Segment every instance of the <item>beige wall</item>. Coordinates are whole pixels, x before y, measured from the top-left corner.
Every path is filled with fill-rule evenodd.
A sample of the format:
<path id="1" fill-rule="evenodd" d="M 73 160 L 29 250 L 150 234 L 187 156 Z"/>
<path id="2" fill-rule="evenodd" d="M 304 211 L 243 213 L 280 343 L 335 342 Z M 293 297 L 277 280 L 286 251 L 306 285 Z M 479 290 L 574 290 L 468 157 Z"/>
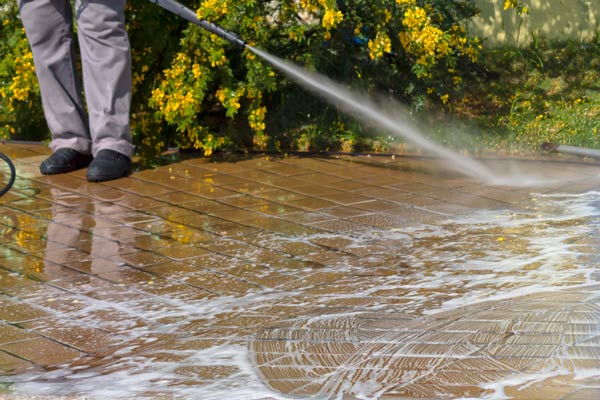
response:
<path id="1" fill-rule="evenodd" d="M 517 45 L 521 46 L 529 44 L 534 33 L 546 38 L 567 38 L 585 40 L 594 38 L 600 23 L 600 0 L 522 0 L 522 3 L 529 7 L 529 15 L 519 16 L 515 10 L 503 11 L 504 0 L 475 0 L 482 14 L 469 24 L 470 33 L 484 39 L 485 46 L 492 46 L 500 44 Z"/>

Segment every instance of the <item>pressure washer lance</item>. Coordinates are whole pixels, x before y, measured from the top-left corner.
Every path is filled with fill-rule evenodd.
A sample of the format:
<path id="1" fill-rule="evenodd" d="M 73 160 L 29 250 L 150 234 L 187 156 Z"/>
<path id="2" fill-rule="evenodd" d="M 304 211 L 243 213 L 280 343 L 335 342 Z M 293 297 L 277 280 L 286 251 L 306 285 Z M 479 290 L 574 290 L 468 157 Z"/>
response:
<path id="1" fill-rule="evenodd" d="M 234 33 L 230 32 L 215 24 L 198 18 L 195 12 L 174 0 L 148 0 L 151 2 L 177 15 L 226 40 L 235 45 L 242 47 L 246 47 L 246 42 Z"/>

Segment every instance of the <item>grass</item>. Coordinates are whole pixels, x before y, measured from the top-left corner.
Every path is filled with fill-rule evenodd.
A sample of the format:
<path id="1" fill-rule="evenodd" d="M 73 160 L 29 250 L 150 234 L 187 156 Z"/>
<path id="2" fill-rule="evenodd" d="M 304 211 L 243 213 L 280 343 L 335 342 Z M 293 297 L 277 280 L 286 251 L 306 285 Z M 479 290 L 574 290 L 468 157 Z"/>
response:
<path id="1" fill-rule="evenodd" d="M 591 148 L 600 148 L 600 41 L 589 43 L 574 42 L 550 43 L 537 40 L 527 49 L 501 48 L 484 51 L 481 61 L 486 73 L 480 73 L 466 84 L 462 94 L 454 98 L 449 107 L 452 115 L 477 127 L 477 142 L 498 152 L 513 153 L 525 153 L 537 150 L 542 143 L 549 142 Z"/>
<path id="2" fill-rule="evenodd" d="M 501 49 L 489 50 L 483 54 L 483 64 L 489 72 L 486 77 L 474 78 L 466 88 L 463 96 L 452 104 L 452 112 L 476 124 L 481 132 L 480 139 L 490 147 L 504 152 L 524 152 L 536 150 L 542 143 L 547 142 L 593 148 L 600 148 L 600 41 L 588 43 L 574 42 L 552 43 L 536 41 L 526 49 Z"/>

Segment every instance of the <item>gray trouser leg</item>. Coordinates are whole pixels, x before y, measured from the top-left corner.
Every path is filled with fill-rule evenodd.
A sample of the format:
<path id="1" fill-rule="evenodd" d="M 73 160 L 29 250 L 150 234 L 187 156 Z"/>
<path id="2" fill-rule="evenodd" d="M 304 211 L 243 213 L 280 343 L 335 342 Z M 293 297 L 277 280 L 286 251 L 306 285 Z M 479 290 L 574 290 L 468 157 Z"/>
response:
<path id="1" fill-rule="evenodd" d="M 64 147 L 70 147 L 82 152 L 95 154 L 102 149 L 111 149 L 131 157 L 133 150 L 129 129 L 129 117 L 131 94 L 131 60 L 129 42 L 125 28 L 124 13 L 125 0 L 77 0 L 75 6 L 78 25 L 78 36 L 81 52 L 84 87 L 88 114 L 84 110 L 79 81 L 74 64 L 73 18 L 70 0 L 18 0 L 21 16 L 32 50 L 42 97 L 45 116 L 52 135 L 50 147 L 54 150 Z"/>
<path id="2" fill-rule="evenodd" d="M 34 62 L 40 88 L 45 117 L 52 136 L 50 147 L 54 150 L 63 147 L 69 147 L 85 153 L 91 153 L 91 142 L 88 128 L 88 124 L 81 96 L 81 89 L 74 62 L 74 47 L 71 6 L 69 0 L 18 0 L 22 20 L 34 57 Z"/>
<path id="3" fill-rule="evenodd" d="M 129 41 L 125 26 L 124 6 L 127 0 L 77 0 L 76 5 L 78 28 L 78 37 L 81 50 L 84 84 L 89 117 L 93 156 L 101 149 L 111 149 L 131 157 L 133 150 L 131 143 L 129 124 L 132 83 L 131 70 L 131 54 Z"/>

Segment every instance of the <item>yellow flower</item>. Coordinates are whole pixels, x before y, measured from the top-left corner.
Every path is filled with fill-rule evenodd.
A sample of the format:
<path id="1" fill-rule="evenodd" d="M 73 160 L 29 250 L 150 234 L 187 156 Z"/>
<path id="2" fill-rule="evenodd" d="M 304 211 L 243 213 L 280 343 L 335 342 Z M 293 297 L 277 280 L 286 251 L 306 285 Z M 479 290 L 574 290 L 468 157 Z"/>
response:
<path id="1" fill-rule="evenodd" d="M 215 95 L 220 102 L 224 105 L 225 105 L 226 99 L 225 89 L 219 89 L 215 94 Z"/>
<path id="2" fill-rule="evenodd" d="M 389 37 L 384 33 L 378 32 L 374 40 L 369 40 L 368 44 L 369 54 L 370 58 L 374 60 L 381 58 L 385 54 L 391 52 L 391 41 Z"/>
<path id="3" fill-rule="evenodd" d="M 192 67 L 192 73 L 195 79 L 199 79 L 202 74 L 201 68 L 199 64 L 195 63 L 194 63 Z"/>
<path id="4" fill-rule="evenodd" d="M 410 55 L 421 68 L 416 72 L 419 78 L 424 79 L 430 76 L 430 69 L 436 65 L 443 58 L 451 55 L 455 51 L 462 52 L 475 62 L 477 56 L 477 48 L 469 44 L 467 38 L 464 27 L 454 24 L 449 31 L 445 32 L 434 22 L 441 20 L 441 15 L 435 14 L 436 19 L 431 16 L 436 12 L 432 6 L 420 7 L 409 2 L 397 0 L 399 4 L 406 5 L 402 19 L 402 23 L 405 29 L 398 34 L 399 40 L 406 53 Z M 479 42 L 474 40 L 475 45 L 479 47 Z"/>
<path id="5" fill-rule="evenodd" d="M 426 13 L 424 9 L 420 7 L 416 7 L 409 9 L 405 12 L 404 17 L 402 21 L 404 26 L 406 26 L 410 30 L 423 26 L 428 20 Z"/>
<path id="6" fill-rule="evenodd" d="M 328 8 L 323 16 L 322 21 L 322 26 L 328 30 L 336 27 L 343 19 L 343 14 L 340 10 L 336 10 Z"/>
<path id="7" fill-rule="evenodd" d="M 392 15 L 390 11 L 386 9 L 383 10 L 384 14 L 384 18 L 383 22 L 386 24 L 390 22 L 392 18 Z"/>
<path id="8" fill-rule="evenodd" d="M 265 130 L 266 126 L 264 122 L 265 115 L 267 110 L 266 107 L 262 107 L 251 110 L 248 120 L 250 127 L 256 132 L 261 132 Z"/>
<path id="9" fill-rule="evenodd" d="M 197 17 L 200 19 L 214 20 L 227 14 L 228 10 L 228 0 L 203 0 L 197 12 Z"/>
<path id="10" fill-rule="evenodd" d="M 505 0 L 504 5 L 504 10 L 507 10 L 511 8 L 515 8 L 517 5 L 517 1 L 515 0 Z"/>

